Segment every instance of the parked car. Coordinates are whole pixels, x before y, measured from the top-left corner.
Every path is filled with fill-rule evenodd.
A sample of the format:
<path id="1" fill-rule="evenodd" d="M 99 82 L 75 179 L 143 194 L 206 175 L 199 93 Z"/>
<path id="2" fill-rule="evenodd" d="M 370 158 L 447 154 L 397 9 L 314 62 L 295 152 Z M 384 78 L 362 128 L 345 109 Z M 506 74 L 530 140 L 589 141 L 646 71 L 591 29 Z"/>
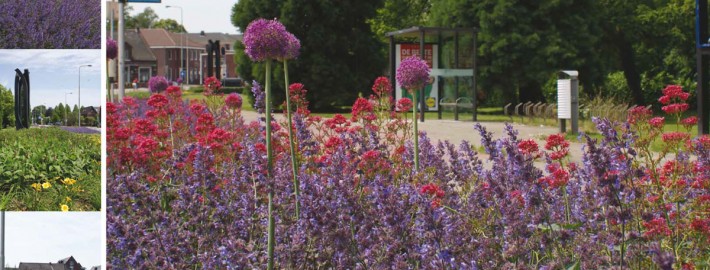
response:
<path id="1" fill-rule="evenodd" d="M 223 78 L 221 82 L 223 87 L 239 87 L 243 86 L 243 80 L 240 78 Z"/>

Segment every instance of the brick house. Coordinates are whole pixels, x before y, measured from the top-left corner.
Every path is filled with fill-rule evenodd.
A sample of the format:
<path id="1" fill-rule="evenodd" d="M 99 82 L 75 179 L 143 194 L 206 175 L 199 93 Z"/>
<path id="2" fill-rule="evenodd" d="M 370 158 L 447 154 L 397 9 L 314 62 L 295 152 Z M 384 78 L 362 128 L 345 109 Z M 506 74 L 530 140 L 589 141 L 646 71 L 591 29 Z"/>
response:
<path id="1" fill-rule="evenodd" d="M 219 40 L 221 48 L 224 48 L 225 54 L 222 55 L 221 68 L 222 78 L 234 78 L 238 77 L 236 70 L 236 63 L 234 59 L 234 46 L 236 42 L 241 42 L 242 38 L 242 35 L 236 35 L 220 33 L 206 33 L 203 31 L 200 33 L 192 33 L 188 34 L 189 39 L 194 43 L 200 44 L 202 48 L 206 47 L 209 40 L 215 41 Z M 207 56 L 206 49 L 203 49 L 200 55 L 199 64 L 201 77 L 205 77 L 207 73 Z"/>
<path id="2" fill-rule="evenodd" d="M 125 51 L 125 72 L 128 87 L 136 78 L 141 87 L 146 87 L 149 79 L 157 73 L 158 64 L 156 56 L 140 34 L 140 29 L 128 29 L 124 31 Z"/>
<path id="3" fill-rule="evenodd" d="M 193 84 L 201 84 L 201 78 L 198 70 L 199 64 L 199 55 L 205 50 L 203 46 L 198 43 L 194 43 L 188 38 L 189 34 L 171 33 L 164 29 L 138 29 L 141 35 L 156 58 L 157 64 L 156 75 L 161 75 L 165 77 L 170 81 L 177 81 L 180 75 L 183 66 L 185 66 L 186 76 L 186 83 Z"/>
<path id="4" fill-rule="evenodd" d="M 28 263 L 20 262 L 18 270 L 81 270 L 85 269 L 76 261 L 73 256 L 71 256 L 60 260 L 55 263 Z"/>

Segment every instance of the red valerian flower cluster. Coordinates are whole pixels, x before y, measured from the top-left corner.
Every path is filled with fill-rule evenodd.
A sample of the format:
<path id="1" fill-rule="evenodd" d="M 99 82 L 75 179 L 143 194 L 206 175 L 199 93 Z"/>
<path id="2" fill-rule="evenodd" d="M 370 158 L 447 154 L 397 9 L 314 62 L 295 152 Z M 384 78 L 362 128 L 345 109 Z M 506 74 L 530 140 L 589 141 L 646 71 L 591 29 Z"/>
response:
<path id="1" fill-rule="evenodd" d="M 426 195 L 430 196 L 432 199 L 431 205 L 433 208 L 437 208 L 441 206 L 441 199 L 444 197 L 445 193 L 439 186 L 433 183 L 428 183 L 430 184 L 423 185 L 420 189 L 420 193 Z"/>
<path id="2" fill-rule="evenodd" d="M 352 107 L 352 116 L 351 121 L 355 122 L 361 119 L 368 121 L 372 121 L 377 117 L 374 113 L 374 107 L 370 100 L 363 98 L 358 98 L 355 102 Z"/>
<path id="3" fill-rule="evenodd" d="M 663 96 L 659 98 L 659 102 L 663 104 L 662 110 L 668 114 L 678 114 L 684 112 L 688 110 L 689 106 L 685 101 L 689 98 L 689 93 L 683 92 L 682 86 L 674 85 L 668 85 L 663 91 Z"/>
<path id="4" fill-rule="evenodd" d="M 304 116 L 310 115 L 310 112 L 308 108 L 309 104 L 308 99 L 307 101 L 306 95 L 308 91 L 303 84 L 299 83 L 294 83 L 289 86 L 289 96 L 292 106 L 295 106 L 296 110 L 295 111 L 300 114 Z M 283 106 L 285 107 L 285 101 Z"/>
<path id="5" fill-rule="evenodd" d="M 203 94 L 207 96 L 214 94 L 216 94 L 221 88 L 221 82 L 214 76 L 210 77 L 206 77 L 204 80 L 204 89 L 205 87 Z"/>
<path id="6" fill-rule="evenodd" d="M 545 184 L 552 189 L 555 189 L 564 186 L 569 182 L 570 178 L 570 174 L 563 167 L 556 163 L 552 163 L 547 165 L 547 169 L 550 174 L 544 177 L 540 178 L 539 182 Z"/>
<path id="7" fill-rule="evenodd" d="M 649 120 L 649 125 L 654 128 L 660 129 L 664 126 L 665 122 L 665 118 L 663 117 L 655 117 Z"/>
<path id="8" fill-rule="evenodd" d="M 236 110 L 237 110 L 241 109 L 243 100 L 242 99 L 241 95 L 240 95 L 236 93 L 232 93 L 226 96 L 225 99 L 225 105 L 230 108 Z"/>
<path id="9" fill-rule="evenodd" d="M 399 99 L 398 98 L 396 105 L 396 110 L 402 112 L 407 112 L 411 110 L 413 105 L 411 99 L 404 97 Z"/>
<path id="10" fill-rule="evenodd" d="M 373 92 L 378 96 L 390 96 L 392 91 L 391 83 L 387 77 L 378 77 L 375 81 L 372 87 Z"/>
<path id="11" fill-rule="evenodd" d="M 658 217 L 652 219 L 648 221 L 643 222 L 643 226 L 648 230 L 644 234 L 645 237 L 652 238 L 662 236 L 670 236 L 672 233 L 665 219 L 666 218 Z"/>
<path id="12" fill-rule="evenodd" d="M 565 158 L 569 153 L 569 146 L 570 146 L 569 142 L 565 140 L 564 136 L 561 134 L 554 134 L 547 137 L 545 149 L 549 151 L 552 151 L 549 155 L 552 160 L 559 160 Z"/>
<path id="13" fill-rule="evenodd" d="M 628 113 L 627 122 L 632 125 L 645 122 L 653 115 L 653 113 L 649 108 L 642 106 L 635 106 L 630 109 L 629 109 Z"/>
<path id="14" fill-rule="evenodd" d="M 523 140 L 518 143 L 518 148 L 523 154 L 528 155 L 533 155 L 533 156 L 538 154 L 539 150 L 538 144 L 536 143 L 534 139 L 525 139 L 527 140 Z"/>

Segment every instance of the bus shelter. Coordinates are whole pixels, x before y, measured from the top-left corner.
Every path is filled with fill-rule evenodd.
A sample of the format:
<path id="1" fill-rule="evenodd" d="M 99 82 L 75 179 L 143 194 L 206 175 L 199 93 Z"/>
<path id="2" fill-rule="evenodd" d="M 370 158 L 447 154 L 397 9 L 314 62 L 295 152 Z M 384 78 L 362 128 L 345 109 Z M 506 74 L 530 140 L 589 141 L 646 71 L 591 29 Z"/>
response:
<path id="1" fill-rule="evenodd" d="M 452 28 L 415 26 L 410 28 L 390 32 L 385 35 L 389 38 L 389 75 L 395 94 L 395 99 L 406 97 L 411 98 L 407 92 L 399 87 L 396 81 L 396 71 L 402 60 L 416 55 L 425 60 L 431 69 L 429 84 L 419 93 L 419 112 L 438 111 L 438 118 L 442 119 L 442 111 L 445 109 L 453 111 L 455 121 L 459 119 L 459 113 L 465 110 L 471 110 L 473 121 L 477 121 L 476 77 L 477 65 L 476 53 L 477 49 L 477 28 Z M 420 122 L 425 120 L 425 113 L 420 113 Z"/>

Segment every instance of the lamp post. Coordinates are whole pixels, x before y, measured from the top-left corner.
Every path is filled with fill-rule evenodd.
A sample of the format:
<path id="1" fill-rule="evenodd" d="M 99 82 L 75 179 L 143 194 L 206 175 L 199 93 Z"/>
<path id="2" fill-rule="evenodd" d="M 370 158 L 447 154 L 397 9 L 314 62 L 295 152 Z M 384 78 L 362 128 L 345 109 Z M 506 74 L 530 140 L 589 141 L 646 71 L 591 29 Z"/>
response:
<path id="1" fill-rule="evenodd" d="M 180 39 L 181 45 L 180 51 L 181 53 L 181 72 L 185 72 L 185 78 L 183 79 L 187 80 L 187 84 L 189 84 L 189 77 L 187 69 L 186 71 L 186 66 L 188 61 L 185 61 L 183 49 L 184 48 L 186 44 L 186 39 L 184 43 L 182 40 L 186 38 L 185 33 L 182 33 L 182 38 Z M 183 8 L 180 6 L 171 5 L 167 5 L 166 8 L 176 8 L 180 9 L 181 19 L 180 24 L 184 29 L 183 20 Z M 189 69 L 189 64 L 187 68 Z"/>
<path id="2" fill-rule="evenodd" d="M 68 104 L 67 99 L 67 95 L 73 94 L 73 92 L 65 92 L 65 101 L 64 106 L 67 106 Z M 64 112 L 65 120 L 64 118 L 65 122 L 64 120 L 65 127 L 67 124 L 67 112 Z"/>
<path id="3" fill-rule="evenodd" d="M 89 67 L 93 66 L 90 64 L 86 64 L 88 65 L 81 65 L 78 67 L 79 71 L 78 91 L 78 126 L 81 127 L 81 109 L 80 94 L 81 76 L 81 68 L 84 67 Z"/>

